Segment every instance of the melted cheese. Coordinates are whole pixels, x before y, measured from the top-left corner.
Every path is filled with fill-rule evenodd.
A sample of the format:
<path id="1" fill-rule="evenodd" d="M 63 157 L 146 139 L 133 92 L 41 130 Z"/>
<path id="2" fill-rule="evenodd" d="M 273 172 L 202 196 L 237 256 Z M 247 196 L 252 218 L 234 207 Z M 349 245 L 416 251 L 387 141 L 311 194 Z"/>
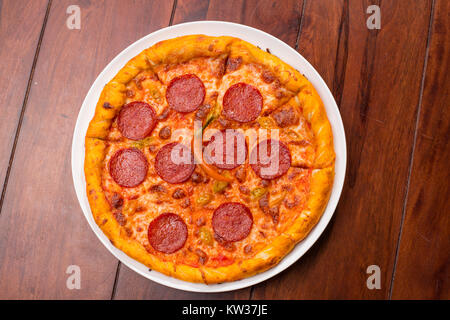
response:
<path id="1" fill-rule="evenodd" d="M 109 144 L 103 168 L 102 183 L 107 198 L 110 202 L 115 193 L 123 197 L 123 206 L 120 210 L 126 221 L 124 226 L 127 236 L 143 245 L 149 253 L 165 259 L 198 267 L 199 263 L 195 250 L 200 249 L 208 255 L 206 266 L 217 266 L 225 262 L 239 261 L 252 257 L 288 227 L 300 214 L 308 196 L 311 170 L 291 167 L 286 174 L 274 181 L 266 188 L 270 199 L 281 197 L 279 213 L 279 221 L 276 225 L 271 216 L 263 212 L 258 205 L 259 198 L 252 196 L 252 191 L 262 187 L 262 181 L 252 170 L 247 160 L 243 166 L 246 173 L 246 180 L 240 184 L 236 179 L 221 193 L 213 193 L 214 180 L 210 178 L 207 182 L 196 184 L 189 180 L 182 184 L 170 184 L 164 181 L 156 174 L 154 166 L 155 157 L 159 149 L 166 144 L 175 141 L 189 145 L 192 136 L 195 111 L 184 115 L 171 111 L 166 119 L 158 123 L 150 137 L 138 142 L 126 139 L 120 133 L 117 127 L 117 120 L 113 121 L 108 138 Z M 279 86 L 278 82 L 267 83 L 262 80 L 263 67 L 256 65 L 243 65 L 237 70 L 222 76 L 225 61 L 223 58 L 198 58 L 182 64 L 170 66 L 161 66 L 156 69 L 156 75 L 149 71 L 144 71 L 127 85 L 127 102 L 142 100 L 150 104 L 159 115 L 168 107 L 165 97 L 166 87 L 174 77 L 190 73 L 197 75 L 204 83 L 206 91 L 205 102 L 217 100 L 220 106 L 224 94 L 229 87 L 238 82 L 246 82 L 258 88 L 264 98 L 262 114 L 269 113 L 286 103 L 294 94 Z M 199 232 L 209 232 L 213 238 L 211 218 L 215 209 L 223 202 L 242 202 L 249 208 L 253 217 L 253 225 L 249 236 L 226 249 L 216 241 L 207 244 L 200 239 Z M 156 252 L 149 243 L 147 235 L 149 223 L 159 215 L 166 212 L 177 213 L 185 222 L 188 228 L 188 238 L 183 249 L 169 255 Z M 145 182 L 134 188 L 123 188 L 116 184 L 109 173 L 109 162 L 113 154 L 119 150 L 128 147 L 136 147 L 142 150 L 150 164 Z M 286 142 L 292 141 L 288 130 L 294 131 L 301 140 L 312 141 L 312 136 L 306 120 L 301 117 L 298 125 L 287 130 L 281 130 L 280 139 Z M 294 163 L 308 163 L 313 153 L 306 144 L 302 150 L 294 152 Z M 174 133 L 178 128 L 187 130 L 185 135 L 178 136 L 172 135 L 171 139 L 163 140 L 157 135 L 164 126 L 169 126 Z M 231 124 L 237 128 L 259 128 L 258 121 L 247 124 Z M 173 199 L 172 194 L 178 188 L 182 188 L 186 195 L 184 199 Z M 205 204 L 199 204 L 198 199 L 206 194 L 211 194 L 211 200 Z M 206 178 L 205 173 L 197 166 L 195 172 Z M 242 166 L 227 172 L 233 177 Z M 210 127 L 221 127 L 216 120 Z M 153 186 L 160 186 L 161 191 L 155 191 Z M 191 202 L 189 206 L 182 206 L 187 200 Z M 252 145 L 248 143 L 250 155 Z"/>

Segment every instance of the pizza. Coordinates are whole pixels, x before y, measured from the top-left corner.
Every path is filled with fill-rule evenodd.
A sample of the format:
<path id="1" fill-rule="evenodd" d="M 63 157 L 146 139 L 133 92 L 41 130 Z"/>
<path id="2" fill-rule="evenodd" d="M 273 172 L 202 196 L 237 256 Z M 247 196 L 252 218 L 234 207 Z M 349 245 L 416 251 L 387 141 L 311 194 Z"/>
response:
<path id="1" fill-rule="evenodd" d="M 151 269 L 182 280 L 210 284 L 237 280 L 257 274 L 274 266 L 302 240 L 318 222 L 327 204 L 333 183 L 335 158 L 332 130 L 321 99 L 312 84 L 299 72 L 273 55 L 238 38 L 190 35 L 159 42 L 130 60 L 103 89 L 85 137 L 85 174 L 89 203 L 96 222 L 114 246 Z"/>

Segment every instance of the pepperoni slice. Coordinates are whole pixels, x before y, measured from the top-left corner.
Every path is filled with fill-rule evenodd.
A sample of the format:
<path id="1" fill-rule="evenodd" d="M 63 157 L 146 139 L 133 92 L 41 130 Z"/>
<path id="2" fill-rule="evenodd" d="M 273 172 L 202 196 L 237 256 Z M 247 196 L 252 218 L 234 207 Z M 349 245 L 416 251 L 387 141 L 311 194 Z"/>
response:
<path id="1" fill-rule="evenodd" d="M 148 239 L 151 246 L 157 251 L 168 254 L 174 253 L 183 247 L 187 239 L 188 234 L 188 230 L 186 225 L 182 218 L 173 213 L 163 213 L 153 220 L 150 224 L 148 230 Z"/>
<path id="2" fill-rule="evenodd" d="M 129 188 L 138 186 L 140 184 L 145 180 L 147 174 L 148 168 L 148 163 L 146 158 L 144 154 L 139 150 L 135 148 L 129 149 L 122 149 L 116 152 L 112 157 L 109 163 L 110 174 L 115 182 L 121 186 Z"/>
<path id="3" fill-rule="evenodd" d="M 253 222 L 253 218 L 249 208 L 242 204 L 237 202 L 222 203 L 214 212 L 212 219 L 212 224 L 215 234 L 227 242 L 232 242 L 239 241 L 247 237 L 251 230 Z"/>
<path id="4" fill-rule="evenodd" d="M 191 112 L 199 108 L 203 102 L 205 97 L 205 88 L 203 83 L 196 75 L 192 74 L 186 74 L 172 79 L 167 89 L 166 94 L 166 99 L 170 107 L 179 112 L 186 113 Z"/>
<path id="5" fill-rule="evenodd" d="M 285 174 L 291 166 L 291 158 L 289 150 L 283 143 L 277 140 L 269 139 L 261 142 L 252 150 L 250 157 L 250 163 L 253 170 L 257 175 L 263 179 L 275 179 Z"/>
<path id="6" fill-rule="evenodd" d="M 165 181 L 172 184 L 181 183 L 189 179 L 195 169 L 194 158 L 190 150 L 185 146 L 183 144 L 174 142 L 175 143 L 170 143 L 162 147 L 158 152 L 155 158 L 155 169 L 157 174 Z"/>
<path id="7" fill-rule="evenodd" d="M 127 104 L 123 106 L 118 116 L 118 128 L 122 135 L 129 139 L 134 140 L 139 140 L 144 138 L 149 135 L 152 131 L 156 124 L 156 113 L 154 109 L 148 104 L 144 102 L 139 101 L 135 101 Z"/>
<path id="8" fill-rule="evenodd" d="M 241 122 L 249 122 L 255 120 L 259 115 L 262 109 L 263 103 L 263 98 L 259 90 L 252 86 L 245 83 L 237 83 L 230 87 L 226 92 L 223 98 L 223 114 L 229 119 Z"/>
<path id="9" fill-rule="evenodd" d="M 244 163 L 247 155 L 247 149 L 244 135 L 238 131 L 233 129 L 226 129 L 228 130 L 217 131 L 210 139 L 204 150 L 204 159 L 207 164 L 214 164 L 217 168 L 230 170 L 235 168 Z"/>

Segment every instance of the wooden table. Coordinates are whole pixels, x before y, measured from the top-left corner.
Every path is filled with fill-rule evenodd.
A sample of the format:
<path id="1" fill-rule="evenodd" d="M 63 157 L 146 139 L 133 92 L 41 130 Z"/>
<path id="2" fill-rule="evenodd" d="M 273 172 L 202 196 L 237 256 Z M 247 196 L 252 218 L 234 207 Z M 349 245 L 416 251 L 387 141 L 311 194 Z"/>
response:
<path id="1" fill-rule="evenodd" d="M 304 0 L 290 1 L 195 0 L 137 1 L 39 0 L 28 1 L 4 0 L 0 2 L 0 101 L 2 108 L 0 127 L 0 179 L 2 186 L 0 205 L 0 298 L 7 299 L 226 299 L 400 299 L 407 298 L 450 299 L 450 263 L 449 206 L 450 117 L 449 110 L 450 84 L 450 2 L 445 0 L 397 1 L 366 0 Z M 72 184 L 70 156 L 72 136 L 79 109 L 90 86 L 107 63 L 128 45 L 151 32 L 170 25 L 195 20 L 220 20 L 237 22 L 259 28 L 281 39 L 299 51 L 320 73 L 334 94 L 343 119 L 347 137 L 348 163 L 345 186 L 333 219 L 317 243 L 299 261 L 276 277 L 247 289 L 221 294 L 195 294 L 167 288 L 142 277 L 118 262 L 98 240 L 88 225 L 79 206 Z M 79 265 L 81 272 L 81 290 L 69 290 L 66 286 L 68 265 Z M 374 4 L 381 8 L 381 29 L 368 29 L 366 8 Z M 370 290 L 366 284 L 370 264 L 380 266 L 382 288 Z M 66 27 L 69 5 L 78 5 L 81 10 L 81 30 Z"/>

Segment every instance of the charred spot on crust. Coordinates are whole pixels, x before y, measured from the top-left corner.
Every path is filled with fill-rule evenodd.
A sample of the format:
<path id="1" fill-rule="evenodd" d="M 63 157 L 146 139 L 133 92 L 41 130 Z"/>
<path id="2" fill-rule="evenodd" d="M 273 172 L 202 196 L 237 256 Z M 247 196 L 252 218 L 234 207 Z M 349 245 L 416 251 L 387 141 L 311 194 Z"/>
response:
<path id="1" fill-rule="evenodd" d="M 123 199 L 118 193 L 114 193 L 111 198 L 111 206 L 116 209 L 121 209 L 123 205 Z"/>
<path id="2" fill-rule="evenodd" d="M 109 102 L 105 102 L 103 105 L 103 108 L 106 109 L 112 109 L 113 107 Z"/>
<path id="3" fill-rule="evenodd" d="M 175 189 L 172 195 L 173 198 L 176 199 L 181 199 L 185 197 L 186 197 L 186 195 L 185 191 L 181 188 L 176 188 L 178 189 Z"/>
<path id="4" fill-rule="evenodd" d="M 268 213 L 269 211 L 269 198 L 267 193 L 266 193 L 259 199 L 258 203 L 260 208 L 264 213 Z"/>
<path id="5" fill-rule="evenodd" d="M 131 98 L 135 96 L 135 92 L 133 90 L 129 89 L 130 90 L 126 90 L 126 96 L 129 98 Z"/>
<path id="6" fill-rule="evenodd" d="M 169 139 L 171 136 L 171 128 L 168 126 L 164 126 L 159 132 L 159 137 L 164 140 Z"/>
<path id="7" fill-rule="evenodd" d="M 165 108 L 157 117 L 158 120 L 161 121 L 167 119 L 168 115 L 169 117 L 170 112 L 170 108 Z"/>
<path id="8" fill-rule="evenodd" d="M 279 206 L 269 207 L 269 197 L 268 193 L 266 193 L 260 198 L 258 202 L 259 206 L 263 213 L 267 214 L 271 217 L 274 224 L 277 224 L 279 221 Z"/>
<path id="9" fill-rule="evenodd" d="M 288 198 L 283 201 L 284 204 L 286 208 L 291 209 L 297 206 L 299 203 L 300 202 L 297 196 L 293 196 L 295 197 L 291 200 L 288 199 Z"/>
<path id="10" fill-rule="evenodd" d="M 264 70 L 261 75 L 262 80 L 266 83 L 270 84 L 271 83 L 275 80 L 275 76 L 270 71 L 266 70 Z"/>
<path id="11" fill-rule="evenodd" d="M 276 206 L 269 209 L 269 214 L 272 218 L 272 220 L 274 224 L 278 224 L 279 220 L 279 206 Z"/>
<path id="12" fill-rule="evenodd" d="M 129 228 L 125 227 L 124 229 L 128 237 L 131 237 L 133 234 L 132 230 Z"/>
<path id="13" fill-rule="evenodd" d="M 221 237 L 216 233 L 214 233 L 214 238 L 219 244 L 220 245 L 226 250 L 230 252 L 234 251 L 236 250 L 236 246 L 232 243 L 227 241 L 223 238 Z"/>
<path id="14" fill-rule="evenodd" d="M 199 258 L 199 262 L 202 266 L 203 265 L 207 262 L 208 258 L 208 255 L 202 250 L 197 248 L 196 250 L 195 248 L 195 253 Z"/>
<path id="15" fill-rule="evenodd" d="M 180 206 L 185 209 L 186 207 L 187 209 L 190 205 L 190 200 L 189 198 L 185 198 L 181 203 Z"/>
<path id="16" fill-rule="evenodd" d="M 162 185 L 158 184 L 156 185 L 154 185 L 150 187 L 150 192 L 156 193 L 155 192 L 161 193 L 166 192 L 166 188 Z"/>
<path id="17" fill-rule="evenodd" d="M 119 225 L 124 226 L 126 223 L 126 218 L 122 213 L 121 211 L 114 211 L 113 214 L 115 218 L 119 224 Z"/>
<path id="18" fill-rule="evenodd" d="M 272 114 L 273 119 L 274 119 L 278 126 L 282 128 L 297 124 L 298 124 L 299 118 L 291 105 L 288 107 L 284 107 L 278 110 L 275 110 Z"/>
<path id="19" fill-rule="evenodd" d="M 203 181 L 203 177 L 200 173 L 194 172 L 191 176 L 191 178 L 192 182 L 197 183 L 201 183 Z"/>
<path id="20" fill-rule="evenodd" d="M 230 57 L 232 58 L 228 58 L 226 65 L 226 71 L 234 71 L 238 69 L 242 63 L 242 57 Z"/>
<path id="21" fill-rule="evenodd" d="M 222 60 L 219 65 L 216 71 L 216 75 L 219 77 L 221 77 L 225 74 L 226 68 L 226 64 L 225 60 Z"/>
<path id="22" fill-rule="evenodd" d="M 199 120 L 203 120 L 208 113 L 211 108 L 212 107 L 208 104 L 204 104 L 199 108 L 195 114 L 195 119 Z"/>

